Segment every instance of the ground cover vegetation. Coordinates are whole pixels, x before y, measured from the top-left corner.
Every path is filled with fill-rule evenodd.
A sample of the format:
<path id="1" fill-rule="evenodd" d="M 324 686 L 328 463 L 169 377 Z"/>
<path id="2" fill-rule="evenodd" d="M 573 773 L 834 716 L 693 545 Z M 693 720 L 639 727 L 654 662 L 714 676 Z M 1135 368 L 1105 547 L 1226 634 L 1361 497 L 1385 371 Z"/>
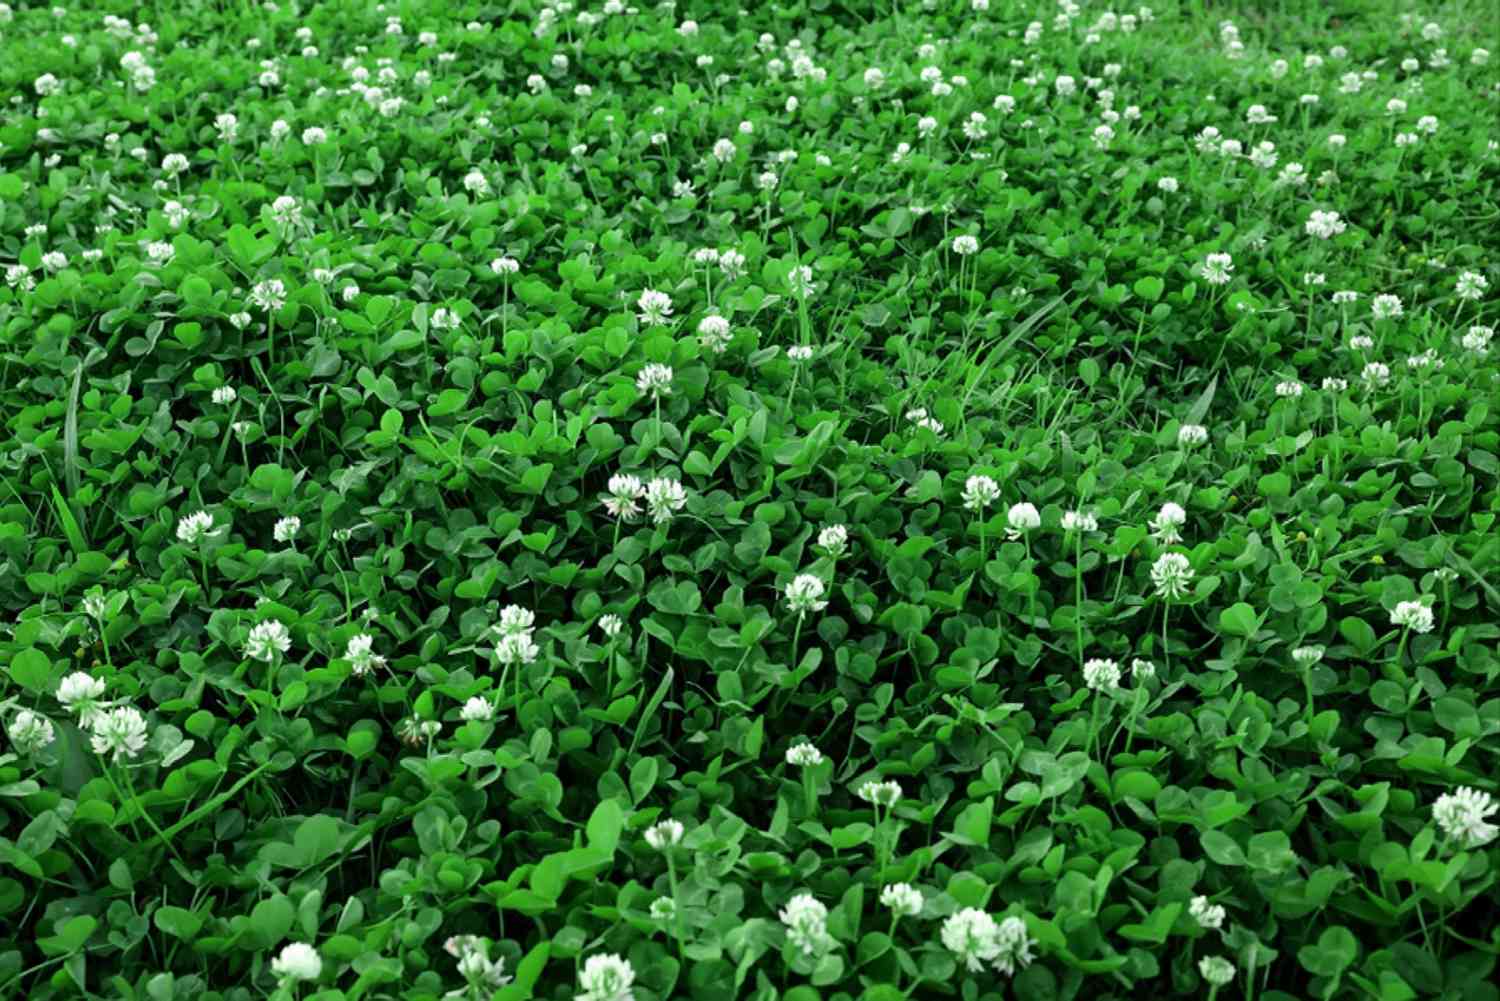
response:
<path id="1" fill-rule="evenodd" d="M 772 4 L 436 1 L 183 3 L 0 7 L 0 997 L 142 1001 L 551 999 L 1251 998 L 1495 999 L 1500 725 L 1500 427 L 1494 335 L 1500 220 L 1500 13 L 1493 4 L 958 2 Z"/>

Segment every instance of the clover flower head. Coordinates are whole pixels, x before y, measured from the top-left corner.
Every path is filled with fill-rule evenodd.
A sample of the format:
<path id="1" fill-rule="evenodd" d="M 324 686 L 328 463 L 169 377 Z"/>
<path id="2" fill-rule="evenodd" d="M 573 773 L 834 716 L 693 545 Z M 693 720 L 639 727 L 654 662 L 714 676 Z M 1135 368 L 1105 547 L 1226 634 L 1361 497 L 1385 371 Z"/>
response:
<path id="1" fill-rule="evenodd" d="M 992 478 L 983 474 L 969 476 L 966 481 L 962 497 L 964 507 L 969 510 L 981 511 L 997 500 L 1000 495 L 999 484 Z"/>
<path id="2" fill-rule="evenodd" d="M 1431 607 L 1418 599 L 1398 603 L 1389 615 L 1392 624 L 1420 633 L 1430 632 L 1434 626 L 1434 615 Z"/>
<path id="3" fill-rule="evenodd" d="M 821 599 L 826 592 L 824 582 L 814 574 L 800 574 L 785 586 L 785 596 L 791 611 L 801 614 L 811 611 L 820 611 L 827 606 L 827 601 Z"/>
<path id="4" fill-rule="evenodd" d="M 657 476 L 646 485 L 644 496 L 647 508 L 654 522 L 660 525 L 670 521 L 676 512 L 681 510 L 687 504 L 687 493 L 679 481 Z"/>
<path id="5" fill-rule="evenodd" d="M 119 706 L 95 716 L 92 727 L 91 746 L 95 753 L 101 756 L 111 755 L 116 763 L 122 758 L 136 758 L 147 743 L 147 724 L 143 715 L 132 706 Z"/>
<path id="6" fill-rule="evenodd" d="M 645 837 L 648 844 L 657 851 L 662 852 L 681 843 L 685 832 L 685 827 L 680 821 L 673 819 L 667 819 L 656 824 L 646 830 Z"/>
<path id="7" fill-rule="evenodd" d="M 897 916 L 913 916 L 919 914 L 923 906 L 923 896 L 919 890 L 907 883 L 895 883 L 884 887 L 880 895 L 880 902 L 887 907 Z"/>
<path id="8" fill-rule="evenodd" d="M 317 950 L 309 944 L 294 941 L 285 946 L 271 964 L 272 973 L 284 981 L 316 980 L 321 974 L 323 964 Z"/>
<path id="9" fill-rule="evenodd" d="M 802 741 L 790 747 L 786 753 L 786 761 L 790 765 L 806 768 L 818 765 L 825 760 L 824 755 L 812 744 L 806 741 Z"/>
<path id="10" fill-rule="evenodd" d="M 1192 898 L 1189 905 L 1189 914 L 1203 929 L 1216 930 L 1221 928 L 1227 915 L 1226 909 L 1220 905 L 1212 904 L 1207 896 L 1199 895 Z"/>
<path id="11" fill-rule="evenodd" d="M 633 967 L 629 961 L 615 954 L 602 954 L 589 957 L 579 975 L 579 983 L 582 990 L 575 1001 L 633 1001 L 632 986 L 636 975 Z"/>
<path id="12" fill-rule="evenodd" d="M 802 893 L 793 897 L 779 913 L 779 918 L 785 927 L 788 940 L 805 955 L 813 955 L 825 951 L 833 942 L 828 934 L 826 924 L 828 912 L 826 907 L 809 893 Z"/>
<path id="13" fill-rule="evenodd" d="M 1168 552 L 1158 557 L 1150 571 L 1150 576 L 1158 596 L 1174 599 L 1184 596 L 1195 573 L 1188 559 L 1184 554 Z"/>
<path id="14" fill-rule="evenodd" d="M 901 797 L 901 789 L 898 783 L 894 781 L 879 781 L 871 779 L 861 784 L 857 791 L 859 798 L 876 806 L 892 807 Z"/>
<path id="15" fill-rule="evenodd" d="M 245 644 L 245 654 L 252 659 L 271 662 L 279 655 L 284 655 L 290 649 L 291 639 L 289 631 L 283 623 L 273 618 L 253 625 Z"/>
<path id="16" fill-rule="evenodd" d="M 52 743 L 55 738 L 55 726 L 46 716 L 29 709 L 21 709 L 7 724 L 6 731 L 14 747 L 22 753 L 34 755 Z"/>
<path id="17" fill-rule="evenodd" d="M 1083 676 L 1086 687 L 1095 691 L 1104 691 L 1118 688 L 1121 676 L 1120 667 L 1115 660 L 1104 658 L 1094 658 L 1086 661 L 1083 667 Z"/>
<path id="18" fill-rule="evenodd" d="M 1500 833 L 1500 829 L 1485 819 L 1500 812 L 1500 806 L 1490 794 L 1468 787 L 1462 787 L 1453 793 L 1445 793 L 1437 799 L 1432 809 L 1434 820 L 1445 835 L 1465 848 L 1479 847 L 1495 839 Z"/>

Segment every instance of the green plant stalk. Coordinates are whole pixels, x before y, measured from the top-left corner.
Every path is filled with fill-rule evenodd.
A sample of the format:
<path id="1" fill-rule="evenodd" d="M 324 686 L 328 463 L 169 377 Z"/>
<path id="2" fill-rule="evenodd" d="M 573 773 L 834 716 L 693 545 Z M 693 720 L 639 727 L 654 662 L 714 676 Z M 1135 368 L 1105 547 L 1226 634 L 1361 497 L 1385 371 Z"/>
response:
<path id="1" fill-rule="evenodd" d="M 666 853 L 669 873 L 669 883 L 674 910 L 673 921 L 679 962 L 685 964 L 684 945 L 685 937 L 682 925 L 682 908 L 679 903 L 678 883 L 675 871 L 675 864 L 671 850 Z"/>
<path id="2" fill-rule="evenodd" d="M 1170 601 L 1164 599 L 1163 606 L 1162 629 L 1162 649 L 1164 665 L 1164 670 L 1170 670 L 1170 653 L 1168 645 L 1168 620 L 1170 608 Z"/>
<path id="3" fill-rule="evenodd" d="M 1081 560 L 1082 544 L 1082 530 L 1075 532 L 1075 631 L 1079 665 L 1081 671 L 1084 661 L 1084 643 L 1082 618 L 1083 614 L 1084 588 L 1082 578 Z"/>
<path id="4" fill-rule="evenodd" d="M 806 815 L 809 820 L 817 814 L 817 800 L 815 786 L 815 779 L 812 773 L 812 766 L 804 766 L 802 770 L 802 782 Z"/>

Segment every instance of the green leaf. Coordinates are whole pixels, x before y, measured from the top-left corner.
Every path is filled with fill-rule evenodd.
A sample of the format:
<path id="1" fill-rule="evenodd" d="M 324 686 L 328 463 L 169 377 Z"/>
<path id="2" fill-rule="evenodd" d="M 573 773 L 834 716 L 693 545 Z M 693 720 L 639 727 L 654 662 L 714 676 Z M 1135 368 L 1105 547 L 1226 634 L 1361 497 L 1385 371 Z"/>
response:
<path id="1" fill-rule="evenodd" d="M 1240 602 L 1222 610 L 1219 617 L 1220 629 L 1228 635 L 1245 638 L 1253 636 L 1260 626 L 1260 619 L 1253 607 L 1246 603 Z"/>
<path id="2" fill-rule="evenodd" d="M 168 935 L 190 942 L 202 927 L 203 919 L 192 911 L 180 907 L 167 905 L 159 908 L 153 913 L 153 921 L 157 928 Z"/>

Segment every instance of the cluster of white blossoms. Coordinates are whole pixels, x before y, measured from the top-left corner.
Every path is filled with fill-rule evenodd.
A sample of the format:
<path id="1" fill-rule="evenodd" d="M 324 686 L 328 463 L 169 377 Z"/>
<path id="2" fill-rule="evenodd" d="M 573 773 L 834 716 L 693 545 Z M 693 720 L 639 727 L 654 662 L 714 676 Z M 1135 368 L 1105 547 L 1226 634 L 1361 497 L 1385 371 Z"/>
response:
<path id="1" fill-rule="evenodd" d="M 286 625 L 275 619 L 269 619 L 253 625 L 245 642 L 244 653 L 249 659 L 271 662 L 290 651 L 291 641 L 290 633 Z"/>
<path id="2" fill-rule="evenodd" d="M 492 960 L 488 955 L 493 943 L 488 939 L 477 935 L 468 934 L 449 937 L 443 944 L 444 951 L 457 960 L 457 969 L 471 987 L 476 988 L 485 996 L 511 982 L 513 978 L 505 974 L 505 964 L 503 956 Z M 465 996 L 465 992 L 451 992 L 450 997 Z"/>
<path id="3" fill-rule="evenodd" d="M 681 843 L 685 833 L 685 827 L 681 822 L 675 819 L 668 819 L 658 823 L 647 829 L 644 836 L 650 847 L 659 852 L 665 852 Z"/>
<path id="4" fill-rule="evenodd" d="M 540 648 L 533 638 L 535 614 L 530 610 L 514 604 L 502 608 L 499 623 L 491 628 L 500 635 L 494 652 L 501 666 L 521 666 L 534 663 L 540 652 Z"/>
<path id="5" fill-rule="evenodd" d="M 811 956 L 823 953 L 834 943 L 827 931 L 827 908 L 809 893 L 802 893 L 793 897 L 779 913 L 779 918 L 784 926 L 788 941 L 799 951 L 805 955 Z"/>
<path id="6" fill-rule="evenodd" d="M 1439 797 L 1432 808 L 1434 821 L 1445 836 L 1464 848 L 1475 848 L 1487 844 L 1500 834 L 1500 828 L 1486 820 L 1500 811 L 1500 804 L 1490 794 L 1468 787 L 1462 787 L 1453 793 L 1446 793 Z"/>
<path id="7" fill-rule="evenodd" d="M 1083 677 L 1086 687 L 1095 691 L 1108 691 L 1118 688 L 1122 676 L 1119 664 L 1115 660 L 1104 658 L 1094 658 L 1086 661 L 1083 667 Z"/>
<path id="8" fill-rule="evenodd" d="M 827 590 L 822 580 L 814 574 L 799 574 L 785 586 L 785 596 L 790 610 L 799 615 L 804 615 L 810 611 L 820 611 L 827 607 L 827 601 L 822 599 Z"/>
<path id="9" fill-rule="evenodd" d="M 943 945 L 961 961 L 969 972 L 982 972 L 986 963 L 991 963 L 996 971 L 1009 976 L 1031 963 L 1033 944 L 1023 918 L 1012 915 L 997 923 L 987 912 L 971 907 L 957 911 L 944 921 L 940 935 Z"/>
<path id="10" fill-rule="evenodd" d="M 366 633 L 360 633 L 348 638 L 344 658 L 349 662 L 352 674 L 358 678 L 386 665 L 386 658 L 374 652 L 374 637 Z"/>
<path id="11" fill-rule="evenodd" d="M 1185 596 L 1194 574 L 1189 558 L 1180 553 L 1168 552 L 1159 556 L 1151 568 L 1150 577 L 1158 596 L 1175 600 Z"/>
<path id="12" fill-rule="evenodd" d="M 658 477 L 645 482 L 638 477 L 628 474 L 616 474 L 609 479 L 607 492 L 600 499 L 610 515 L 623 521 L 631 521 L 640 514 L 642 501 L 654 523 L 665 524 L 687 504 L 687 492 L 679 481 L 664 477 Z"/>
<path id="13" fill-rule="evenodd" d="M 1390 613 L 1391 624 L 1420 633 L 1430 632 L 1434 627 L 1434 616 L 1431 606 L 1421 601 L 1409 600 L 1398 603 Z"/>
<path id="14" fill-rule="evenodd" d="M 1220 905 L 1212 904 L 1206 896 L 1199 895 L 1192 898 L 1189 905 L 1189 914 L 1203 929 L 1216 930 L 1221 928 L 1227 916 L 1226 909 Z"/>
<path id="15" fill-rule="evenodd" d="M 574 1001 L 633 1001 L 634 996 L 632 986 L 636 978 L 635 970 L 629 961 L 615 954 L 599 954 L 588 958 L 579 974 L 579 991 Z"/>

